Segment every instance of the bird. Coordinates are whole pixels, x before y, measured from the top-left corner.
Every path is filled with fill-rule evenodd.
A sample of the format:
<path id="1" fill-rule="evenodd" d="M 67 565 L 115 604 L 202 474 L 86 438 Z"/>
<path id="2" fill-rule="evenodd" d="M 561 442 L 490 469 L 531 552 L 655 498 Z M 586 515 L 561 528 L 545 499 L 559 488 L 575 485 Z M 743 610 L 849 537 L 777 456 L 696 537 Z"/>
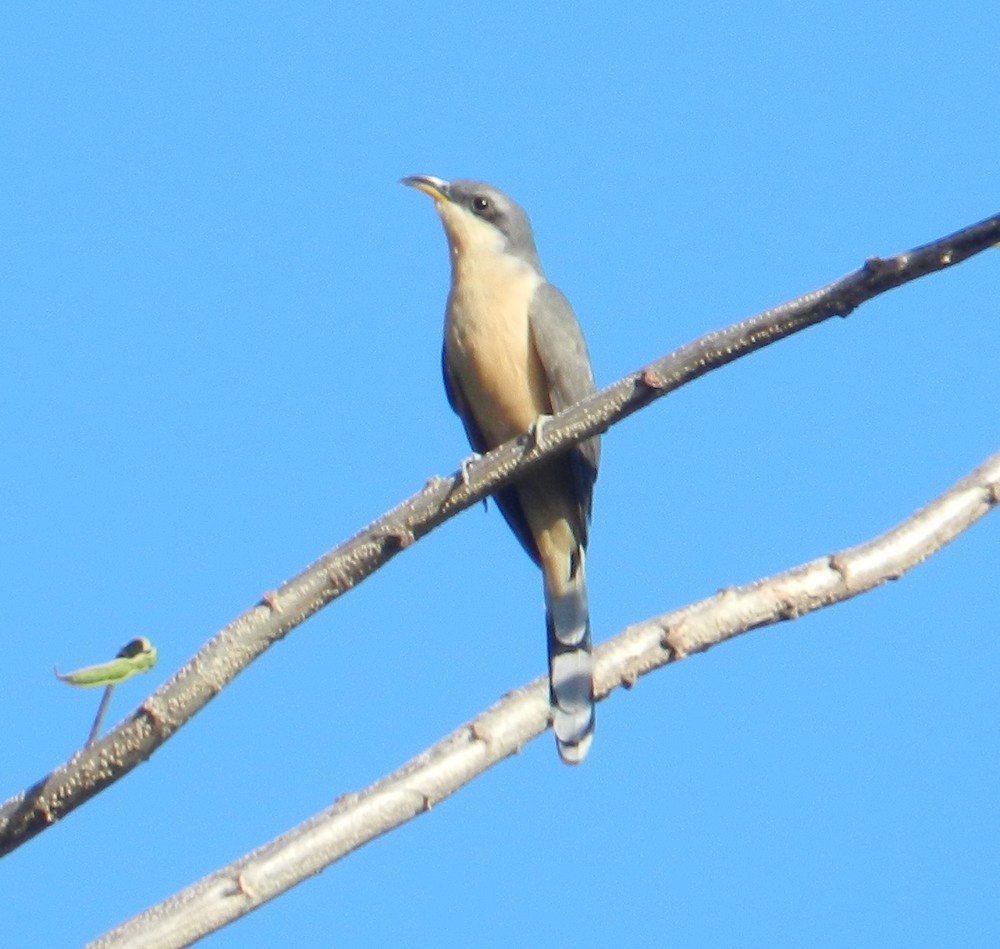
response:
<path id="1" fill-rule="evenodd" d="M 567 298 L 544 277 L 528 215 L 509 196 L 485 182 L 412 174 L 401 181 L 432 198 L 443 225 L 450 253 L 451 281 L 446 309 L 441 363 L 449 405 L 459 417 L 473 450 L 480 454 L 529 431 L 539 438 L 543 420 L 595 392 L 594 375 L 583 334 Z M 595 724 L 591 635 L 584 561 L 601 447 L 596 435 L 532 470 L 526 477 L 495 492 L 496 502 L 518 541 L 542 572 L 545 604 L 552 725 L 560 758 L 567 764 L 580 764 L 590 750 Z"/>

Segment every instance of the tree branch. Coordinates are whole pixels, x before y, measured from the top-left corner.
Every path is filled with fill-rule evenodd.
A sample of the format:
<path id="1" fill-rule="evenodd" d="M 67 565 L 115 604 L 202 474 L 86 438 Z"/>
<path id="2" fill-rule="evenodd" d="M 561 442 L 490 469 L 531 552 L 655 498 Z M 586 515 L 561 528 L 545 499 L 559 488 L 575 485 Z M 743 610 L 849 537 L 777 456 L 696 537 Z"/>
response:
<path id="1" fill-rule="evenodd" d="M 91 943 L 92 949 L 131 946 L 166 948 L 187 945 L 245 915 L 377 837 L 420 815 L 545 731 L 551 722 L 546 678 L 542 677 L 519 689 L 400 768 L 358 794 L 345 795 L 337 803 L 268 844 L 149 909 Z M 640 676 L 749 631 L 798 617 L 853 597 L 900 577 L 935 553 L 1000 503 L 1000 452 L 938 498 L 879 538 L 745 586 L 726 589 L 706 600 L 634 625 L 595 649 L 595 690 L 600 701 L 620 686 L 631 687 Z"/>
<path id="2" fill-rule="evenodd" d="M 427 486 L 274 591 L 211 638 L 194 657 L 103 738 L 0 807 L 0 856 L 5 855 L 67 814 L 144 761 L 268 647 L 310 616 L 372 574 L 398 553 L 454 515 L 531 470 L 545 458 L 564 452 L 574 443 L 598 433 L 690 381 L 729 362 L 833 316 L 846 316 L 866 300 L 924 275 L 950 267 L 1000 242 L 999 214 L 939 240 L 888 259 L 870 258 L 859 270 L 826 287 L 690 343 L 559 414 L 545 428 L 540 445 L 529 435 L 510 441 L 467 467 L 468 478 L 433 478 Z"/>

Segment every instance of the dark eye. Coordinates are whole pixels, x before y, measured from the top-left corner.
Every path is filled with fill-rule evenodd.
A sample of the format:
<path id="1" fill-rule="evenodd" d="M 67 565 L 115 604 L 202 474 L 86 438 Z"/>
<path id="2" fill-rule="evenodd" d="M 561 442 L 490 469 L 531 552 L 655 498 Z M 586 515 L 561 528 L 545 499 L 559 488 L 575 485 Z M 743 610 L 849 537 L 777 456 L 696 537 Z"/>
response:
<path id="1" fill-rule="evenodd" d="M 490 209 L 491 203 L 489 199 L 482 195 L 475 195 L 472 201 L 473 209 L 478 213 L 485 213 Z"/>

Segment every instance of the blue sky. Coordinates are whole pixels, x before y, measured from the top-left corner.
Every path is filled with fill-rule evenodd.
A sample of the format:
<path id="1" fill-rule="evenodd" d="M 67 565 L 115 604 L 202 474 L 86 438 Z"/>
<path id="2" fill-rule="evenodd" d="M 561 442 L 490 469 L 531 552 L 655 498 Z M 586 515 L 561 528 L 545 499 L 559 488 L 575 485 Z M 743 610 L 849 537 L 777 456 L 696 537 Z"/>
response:
<path id="1" fill-rule="evenodd" d="M 161 651 L 158 669 L 118 690 L 109 718 L 116 722 L 231 617 L 468 453 L 439 381 L 440 329 L 448 278 L 444 238 L 428 200 L 396 184 L 406 173 L 485 178 L 528 209 L 547 274 L 575 304 L 601 386 L 699 335 L 829 282 L 863 262 L 943 235 L 998 211 L 1000 11 L 988 4 L 843 3 L 823 9 L 766 0 L 751 4 L 509 4 L 477 10 L 466 4 L 8 4 L 0 11 L 1 214 L 0 561 L 5 579 L 0 797 L 18 791 L 67 758 L 85 737 L 99 696 L 59 685 L 49 671 L 103 660 L 134 635 L 149 635 Z M 835 609 L 747 637 L 660 672 L 600 706 L 594 751 L 582 769 L 562 768 L 547 736 L 440 806 L 207 942 L 210 946 L 355 945 L 995 946 L 1000 938 L 1000 754 L 997 524 L 988 519 L 905 580 Z M 545 668 L 540 579 L 494 510 L 475 509 L 452 521 L 276 646 L 139 770 L 0 863 L 0 931 L 9 946 L 77 945 L 376 779 Z M 588 563 L 595 635 L 880 534 L 1000 448 L 996 253 L 912 285 L 708 376 L 607 434 Z"/>

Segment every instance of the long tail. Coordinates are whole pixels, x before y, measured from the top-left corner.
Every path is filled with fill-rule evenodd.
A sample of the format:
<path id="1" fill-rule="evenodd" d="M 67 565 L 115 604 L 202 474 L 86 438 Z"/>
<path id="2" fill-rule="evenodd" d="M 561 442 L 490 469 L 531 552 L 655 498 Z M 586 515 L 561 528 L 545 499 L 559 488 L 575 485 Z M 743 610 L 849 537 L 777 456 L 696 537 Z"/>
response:
<path id="1" fill-rule="evenodd" d="M 593 693 L 593 665 L 591 653 L 591 637 L 584 566 L 583 547 L 577 550 L 572 576 L 559 594 L 551 593 L 546 583 L 546 615 L 548 639 L 550 698 L 553 713 L 553 728 L 560 757 L 565 764 L 579 764 L 586 757 L 592 741 L 595 724 L 595 713 Z"/>

